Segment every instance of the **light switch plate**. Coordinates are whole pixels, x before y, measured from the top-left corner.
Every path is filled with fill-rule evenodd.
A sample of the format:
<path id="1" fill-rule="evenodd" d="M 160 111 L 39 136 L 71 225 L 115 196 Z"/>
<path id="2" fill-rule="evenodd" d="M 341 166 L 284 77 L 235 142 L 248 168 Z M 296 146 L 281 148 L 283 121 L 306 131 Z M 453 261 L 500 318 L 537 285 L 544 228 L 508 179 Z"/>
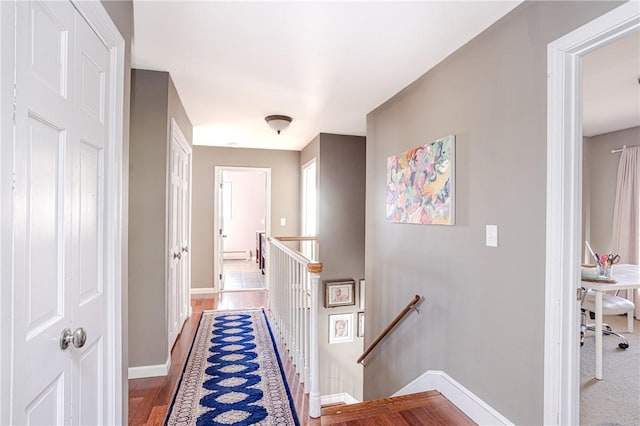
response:
<path id="1" fill-rule="evenodd" d="M 497 247 L 498 245 L 498 229 L 497 225 L 486 225 L 486 246 L 491 247 Z"/>
<path id="2" fill-rule="evenodd" d="M 282 217 L 281 219 L 280 217 L 280 225 L 282 226 L 286 226 L 286 218 Z"/>

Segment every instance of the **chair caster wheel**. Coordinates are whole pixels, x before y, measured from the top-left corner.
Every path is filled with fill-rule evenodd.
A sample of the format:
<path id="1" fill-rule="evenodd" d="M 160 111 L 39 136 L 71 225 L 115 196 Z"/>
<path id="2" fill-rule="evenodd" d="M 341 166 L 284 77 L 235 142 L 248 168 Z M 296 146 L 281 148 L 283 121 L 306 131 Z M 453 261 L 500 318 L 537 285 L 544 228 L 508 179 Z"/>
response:
<path id="1" fill-rule="evenodd" d="M 619 348 L 623 349 L 627 349 L 629 346 L 629 344 L 627 343 L 619 343 Z"/>

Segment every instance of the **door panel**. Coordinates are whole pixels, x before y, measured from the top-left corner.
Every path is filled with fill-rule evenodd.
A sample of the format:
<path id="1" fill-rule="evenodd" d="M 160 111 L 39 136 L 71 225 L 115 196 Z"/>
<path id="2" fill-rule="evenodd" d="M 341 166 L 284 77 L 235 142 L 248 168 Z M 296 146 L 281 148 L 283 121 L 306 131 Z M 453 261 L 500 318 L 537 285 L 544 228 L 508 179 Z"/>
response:
<path id="1" fill-rule="evenodd" d="M 179 145 L 172 139 L 170 146 L 171 151 L 170 162 L 170 182 L 169 231 L 169 278 L 167 295 L 168 313 L 169 340 L 168 345 L 170 350 L 180 331 L 179 313 L 180 293 L 181 259 L 180 234 L 180 181 L 178 172 L 179 170 Z"/>
<path id="2" fill-rule="evenodd" d="M 79 399 L 76 405 L 76 410 L 78 422 L 75 423 L 83 426 L 87 425 L 99 425 L 103 423 L 103 406 L 102 402 L 104 385 L 102 372 L 104 367 L 104 356 L 103 339 L 100 338 L 91 345 L 85 349 L 79 357 L 79 362 L 76 370 L 78 371 L 78 388 Z"/>
<path id="3" fill-rule="evenodd" d="M 74 44 L 74 9 L 67 3 L 38 3 L 16 2 L 16 49 L 15 185 L 13 205 L 14 238 L 13 321 L 13 401 L 12 424 L 46 424 L 54 421 L 70 423 L 70 386 L 71 366 L 68 353 L 61 351 L 58 344 L 60 333 L 70 323 L 69 307 L 70 294 L 68 284 L 71 278 L 70 211 L 68 200 L 70 185 L 70 165 L 68 160 L 74 135 L 73 124 L 73 102 L 69 99 L 68 82 L 73 79 L 72 58 L 68 48 Z"/>
<path id="4" fill-rule="evenodd" d="M 60 161 L 65 143 L 64 132 L 29 117 L 28 122 L 29 127 L 28 142 L 21 153 L 20 157 L 25 168 L 22 174 L 29 185 L 24 187 L 29 220 L 25 224 L 24 233 L 24 278 L 27 285 L 27 340 L 61 318 L 63 314 L 64 284 L 60 263 L 63 259 L 62 212 L 60 208 L 63 204 L 63 176 Z"/>
<path id="5" fill-rule="evenodd" d="M 105 367 L 103 338 L 104 332 L 104 218 L 104 166 L 107 140 L 105 122 L 108 51 L 69 2 L 16 2 L 16 61 L 15 188 L 13 196 L 14 249 L 13 316 L 12 424 L 104 424 L 104 384 Z M 84 346 L 76 348 L 73 342 L 63 351 L 59 342 L 63 328 L 74 330 L 83 327 L 88 335 Z"/>
<path id="6" fill-rule="evenodd" d="M 80 271 L 79 288 L 79 301 L 81 305 L 102 294 L 103 273 L 102 269 L 102 254 L 100 249 L 102 245 L 102 218 L 100 213 L 103 196 L 102 192 L 102 178 L 103 159 L 102 150 L 82 141 L 79 148 L 79 186 L 80 200 L 79 223 L 79 255 L 78 259 Z"/>
<path id="7" fill-rule="evenodd" d="M 30 3 L 29 10 L 30 28 L 34 29 L 30 34 L 30 52 L 29 61 L 33 74 L 46 86 L 63 97 L 67 96 L 68 68 L 69 38 L 69 29 L 71 28 L 73 12 L 63 5 L 45 5 L 41 3 Z"/>
<path id="8" fill-rule="evenodd" d="M 53 381 L 43 388 L 42 392 L 25 408 L 26 419 L 25 425 L 32 425 L 63 424 L 64 418 L 64 375 L 56 376 Z"/>
<path id="9" fill-rule="evenodd" d="M 102 423 L 105 407 L 102 378 L 105 374 L 103 336 L 105 331 L 104 308 L 106 302 L 103 291 L 104 273 L 104 205 L 105 187 L 104 168 L 107 131 L 104 118 L 106 107 L 105 84 L 109 55 L 107 49 L 82 17 L 76 14 L 76 27 L 75 69 L 77 77 L 75 81 L 75 113 L 78 136 L 74 145 L 73 206 L 73 217 L 74 247 L 77 251 L 77 266 L 73 290 L 74 298 L 71 303 L 73 313 L 72 330 L 82 327 L 88 336 L 83 348 L 73 348 L 70 352 L 73 358 L 72 395 L 74 424 L 86 425 Z"/>
<path id="10" fill-rule="evenodd" d="M 170 176 L 169 237 L 169 279 L 167 292 L 169 312 L 169 349 L 177 338 L 188 315 L 189 297 L 189 215 L 189 184 L 190 166 L 189 155 L 178 141 L 172 131 L 170 148 L 171 152 L 170 161 Z"/>

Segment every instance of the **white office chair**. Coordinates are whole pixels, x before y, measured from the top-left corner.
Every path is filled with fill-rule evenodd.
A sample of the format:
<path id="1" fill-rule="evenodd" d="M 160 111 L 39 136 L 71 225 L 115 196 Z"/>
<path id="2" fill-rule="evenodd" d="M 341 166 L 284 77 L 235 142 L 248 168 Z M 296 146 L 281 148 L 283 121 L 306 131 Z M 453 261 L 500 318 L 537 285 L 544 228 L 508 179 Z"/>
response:
<path id="1" fill-rule="evenodd" d="M 634 305 L 631 301 L 616 295 L 603 293 L 602 298 L 602 311 L 603 315 L 619 315 L 626 314 L 628 319 L 628 331 L 633 333 L 633 315 Z M 585 331 L 595 331 L 595 324 L 586 324 L 586 310 L 595 314 L 595 294 L 591 291 L 583 288 L 583 293 L 581 305 L 582 310 L 581 315 L 581 347 L 583 343 Z M 622 349 L 627 349 L 629 346 L 627 339 L 622 335 L 613 331 L 608 324 L 603 323 L 603 327 L 602 331 L 604 335 L 617 335 L 621 340 L 618 346 Z"/>

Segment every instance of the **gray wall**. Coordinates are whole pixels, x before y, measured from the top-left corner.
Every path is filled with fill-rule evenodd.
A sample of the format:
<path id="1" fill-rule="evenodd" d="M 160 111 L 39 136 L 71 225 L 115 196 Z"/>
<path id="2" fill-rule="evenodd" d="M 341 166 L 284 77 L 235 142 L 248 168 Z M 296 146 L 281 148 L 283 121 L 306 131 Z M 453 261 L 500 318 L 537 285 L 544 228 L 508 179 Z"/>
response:
<path id="1" fill-rule="evenodd" d="M 130 182 L 129 188 L 130 222 L 129 259 L 129 367 L 165 364 L 168 352 L 167 308 L 166 291 L 167 280 L 166 271 L 166 225 L 168 156 L 167 152 L 170 139 L 170 117 L 175 117 L 188 143 L 192 141 L 192 127 L 167 72 L 132 69 L 131 104 Z"/>
<path id="2" fill-rule="evenodd" d="M 163 364 L 166 360 L 168 334 L 165 309 L 166 287 L 165 247 L 167 160 L 168 73 L 133 69 L 132 74 L 130 169 L 129 203 L 130 207 L 129 278 L 129 367 Z"/>
<path id="3" fill-rule="evenodd" d="M 276 236 L 290 236 L 297 235 L 299 228 L 299 182 L 300 168 L 298 151 L 246 149 L 195 146 L 193 152 L 192 201 L 192 288 L 213 288 L 217 265 L 215 255 L 217 246 L 214 229 L 214 214 L 217 204 L 214 200 L 214 172 L 216 166 L 227 166 L 271 168 L 271 235 Z M 286 217 L 286 226 L 280 226 L 280 217 Z"/>
<path id="4" fill-rule="evenodd" d="M 323 263 L 322 281 L 331 280 L 353 279 L 358 283 L 364 276 L 364 227 L 366 138 L 357 136 L 349 136 L 320 133 L 300 152 L 301 166 L 316 157 L 318 180 L 318 213 L 319 261 Z M 363 338 L 358 337 L 354 328 L 354 341 L 328 345 L 329 314 L 353 313 L 354 325 L 357 325 L 358 300 L 355 296 L 356 305 L 326 309 L 322 307 L 319 314 L 320 386 L 320 393 L 324 395 L 347 392 L 357 399 L 362 400 L 362 367 L 355 362 L 363 350 Z M 318 299 L 323 301 L 325 297 L 324 284 L 319 288 Z M 359 291 L 356 283 L 356 297 Z"/>
<path id="5" fill-rule="evenodd" d="M 128 424 L 128 372 L 126 367 L 129 363 L 128 356 L 128 240 L 129 210 L 128 189 L 129 181 L 130 108 L 131 74 L 131 41 L 134 33 L 133 10 L 133 0 L 113 1 L 107 1 L 101 0 L 102 4 L 121 34 L 125 42 L 124 92 L 123 97 L 124 108 L 123 113 L 123 132 L 122 195 L 122 280 L 122 299 L 120 304 L 122 315 L 122 359 L 121 363 L 123 367 L 122 386 L 122 402 L 123 424 Z"/>
<path id="6" fill-rule="evenodd" d="M 176 88 L 170 76 L 168 78 L 168 101 L 164 102 L 168 104 L 167 134 L 169 138 L 171 130 L 170 118 L 174 118 L 178 124 L 189 145 L 192 146 L 193 134 L 193 127 L 189 118 L 187 115 Z"/>
<path id="7" fill-rule="evenodd" d="M 640 126 L 628 129 L 604 134 L 585 139 L 583 172 L 584 170 L 584 180 L 588 182 L 584 187 L 585 208 L 584 219 L 585 237 L 595 252 L 611 252 L 612 220 L 615 197 L 618 166 L 621 153 L 611 154 L 610 150 L 620 148 L 624 145 L 631 146 L 640 145 Z M 592 264 L 594 259 L 586 259 Z"/>
<path id="8" fill-rule="evenodd" d="M 390 322 L 415 293 L 425 297 L 420 314 L 412 313 L 382 344 L 370 358 L 364 373 L 365 400 L 388 396 L 427 370 L 443 370 L 516 424 L 543 424 L 543 355 L 546 201 L 546 142 L 547 44 L 620 3 L 605 2 L 525 2 L 370 114 L 367 119 L 366 267 L 367 295 L 367 344 Z M 392 155 L 451 134 L 456 135 L 456 226 L 392 224 L 385 222 L 386 158 Z M 499 225 L 499 248 L 485 247 L 485 224 Z"/>
<path id="9" fill-rule="evenodd" d="M 321 308 L 319 315 L 320 360 L 321 386 L 320 391 L 322 395 L 347 392 L 357 399 L 362 401 L 363 367 L 355 362 L 363 350 L 363 338 L 357 337 L 358 287 L 359 280 L 364 278 L 365 196 L 366 138 L 357 136 L 348 136 L 329 134 L 320 134 L 318 171 L 319 175 L 319 258 L 323 265 L 322 280 L 329 280 L 350 278 L 356 281 L 355 306 L 339 307 L 327 309 Z M 353 313 L 354 323 L 353 342 L 328 345 L 329 314 Z M 321 288 L 319 300 L 324 300 L 324 289 Z"/>

